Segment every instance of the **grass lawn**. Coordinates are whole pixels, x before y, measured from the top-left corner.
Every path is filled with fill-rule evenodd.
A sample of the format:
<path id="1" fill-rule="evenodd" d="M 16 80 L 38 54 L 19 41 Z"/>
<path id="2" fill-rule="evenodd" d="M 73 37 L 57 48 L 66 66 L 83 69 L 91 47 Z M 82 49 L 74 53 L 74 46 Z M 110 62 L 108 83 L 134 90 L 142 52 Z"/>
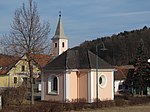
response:
<path id="1" fill-rule="evenodd" d="M 142 105 L 132 106 L 118 107 L 107 108 L 95 110 L 91 110 L 81 111 L 78 112 L 150 112 L 150 103 L 148 104 Z M 72 111 L 70 112 L 74 112 L 76 111 Z"/>

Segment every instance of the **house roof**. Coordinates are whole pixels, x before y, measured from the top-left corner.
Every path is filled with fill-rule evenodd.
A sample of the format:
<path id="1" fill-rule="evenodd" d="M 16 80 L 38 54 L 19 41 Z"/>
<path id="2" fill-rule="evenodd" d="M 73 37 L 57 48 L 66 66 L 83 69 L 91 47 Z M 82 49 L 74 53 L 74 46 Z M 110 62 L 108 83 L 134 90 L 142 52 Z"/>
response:
<path id="1" fill-rule="evenodd" d="M 134 69 L 134 66 L 132 65 L 123 65 L 121 66 L 115 66 L 115 69 L 117 69 L 116 73 L 115 71 L 114 79 L 117 80 L 122 80 L 126 79 L 126 78 L 128 74 L 128 70 L 130 69 Z"/>
<path id="2" fill-rule="evenodd" d="M 52 70 L 69 69 L 95 69 L 97 68 L 96 65 L 96 55 L 93 53 L 91 51 L 80 48 L 71 48 L 73 49 L 68 49 L 68 50 L 57 57 L 52 61 L 46 65 L 43 69 L 46 70 Z M 100 69 L 109 69 L 114 68 L 111 65 L 99 57 L 98 58 L 98 68 Z"/>
<path id="3" fill-rule="evenodd" d="M 15 64 L 22 58 L 8 55 L 0 54 L 0 75 L 6 75 L 9 70 L 14 66 L 15 66 Z M 53 56 L 52 55 L 42 54 L 30 54 L 30 55 L 34 61 L 36 63 L 37 63 L 40 68 L 44 67 L 45 65 L 53 59 Z"/>
<path id="4" fill-rule="evenodd" d="M 6 75 L 6 74 L 12 67 L 20 58 L 18 57 L 8 55 L 2 54 L 0 54 L 0 75 Z"/>
<path id="5" fill-rule="evenodd" d="M 43 67 L 54 58 L 53 57 L 52 55 L 44 54 L 30 54 L 30 57 L 42 68 Z"/>
<path id="6" fill-rule="evenodd" d="M 115 71 L 114 79 L 117 80 L 122 80 L 126 79 L 128 72 L 128 70 L 126 69 L 124 70 L 119 70 Z"/>

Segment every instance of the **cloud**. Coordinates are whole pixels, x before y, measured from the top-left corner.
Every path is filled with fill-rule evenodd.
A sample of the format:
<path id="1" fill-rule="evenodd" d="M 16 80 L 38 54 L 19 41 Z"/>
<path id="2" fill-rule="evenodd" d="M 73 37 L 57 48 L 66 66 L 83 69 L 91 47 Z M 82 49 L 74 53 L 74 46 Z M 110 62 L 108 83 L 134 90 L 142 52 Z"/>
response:
<path id="1" fill-rule="evenodd" d="M 150 11 L 140 11 L 136 12 L 131 12 L 121 13 L 111 14 L 106 15 L 112 17 L 124 16 L 128 16 L 137 15 L 150 14 Z"/>

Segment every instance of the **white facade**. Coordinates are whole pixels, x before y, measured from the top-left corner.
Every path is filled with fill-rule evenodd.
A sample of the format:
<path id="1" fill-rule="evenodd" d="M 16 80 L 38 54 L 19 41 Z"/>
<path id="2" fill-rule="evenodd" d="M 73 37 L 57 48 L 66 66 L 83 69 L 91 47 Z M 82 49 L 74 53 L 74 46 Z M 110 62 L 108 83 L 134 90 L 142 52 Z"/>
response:
<path id="1" fill-rule="evenodd" d="M 124 80 L 115 80 L 115 93 L 116 93 L 123 90 L 123 84 Z M 119 86 L 120 86 L 120 87 L 119 88 Z"/>
<path id="2" fill-rule="evenodd" d="M 55 34 L 52 39 L 52 54 L 56 57 L 64 52 L 68 49 L 68 40 L 64 33 L 64 31 L 61 19 L 61 15 L 59 15 L 59 19 Z"/>

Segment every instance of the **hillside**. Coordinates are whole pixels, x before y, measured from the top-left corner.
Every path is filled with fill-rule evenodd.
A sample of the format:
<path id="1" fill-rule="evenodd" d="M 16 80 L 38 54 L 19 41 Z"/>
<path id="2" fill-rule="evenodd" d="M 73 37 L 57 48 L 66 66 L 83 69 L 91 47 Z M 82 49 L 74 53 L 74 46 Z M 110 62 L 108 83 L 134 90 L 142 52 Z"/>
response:
<path id="1" fill-rule="evenodd" d="M 150 28 L 147 28 L 146 26 L 142 29 L 130 31 L 125 31 L 120 33 L 116 35 L 111 35 L 113 36 L 107 37 L 97 38 L 96 40 L 88 41 L 83 42 L 80 46 L 81 47 L 88 49 L 95 53 L 96 53 L 96 45 L 99 45 L 99 51 L 102 47 L 102 44 L 100 43 L 104 42 L 105 46 L 108 50 L 99 52 L 99 54 L 98 55 L 103 58 L 111 64 L 114 65 L 118 65 L 127 64 L 135 57 L 136 51 L 137 48 L 141 39 L 143 40 L 144 44 L 145 53 L 150 57 Z"/>

